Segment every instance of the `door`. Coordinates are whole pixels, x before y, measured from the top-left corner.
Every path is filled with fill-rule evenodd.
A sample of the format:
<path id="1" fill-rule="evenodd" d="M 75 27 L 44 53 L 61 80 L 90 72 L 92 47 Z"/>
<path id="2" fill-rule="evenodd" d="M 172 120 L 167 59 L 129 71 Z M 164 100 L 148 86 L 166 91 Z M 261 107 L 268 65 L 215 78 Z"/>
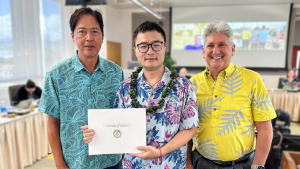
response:
<path id="1" fill-rule="evenodd" d="M 110 41 L 107 41 L 107 60 L 109 60 L 115 63 L 119 66 L 121 67 L 121 43 L 114 42 Z"/>

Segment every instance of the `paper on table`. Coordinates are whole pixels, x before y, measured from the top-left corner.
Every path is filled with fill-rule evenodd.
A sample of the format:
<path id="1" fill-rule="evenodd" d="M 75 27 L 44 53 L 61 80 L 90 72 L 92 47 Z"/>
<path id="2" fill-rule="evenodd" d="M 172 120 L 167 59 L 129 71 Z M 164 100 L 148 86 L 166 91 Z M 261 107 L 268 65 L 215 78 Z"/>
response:
<path id="1" fill-rule="evenodd" d="M 91 143 L 89 143 L 89 155 L 106 154 L 134 153 L 139 153 L 144 151 L 137 150 L 137 146 L 146 146 L 146 108 L 138 108 L 136 109 L 88 109 L 88 125 L 90 129 L 94 129 L 95 134 Z"/>

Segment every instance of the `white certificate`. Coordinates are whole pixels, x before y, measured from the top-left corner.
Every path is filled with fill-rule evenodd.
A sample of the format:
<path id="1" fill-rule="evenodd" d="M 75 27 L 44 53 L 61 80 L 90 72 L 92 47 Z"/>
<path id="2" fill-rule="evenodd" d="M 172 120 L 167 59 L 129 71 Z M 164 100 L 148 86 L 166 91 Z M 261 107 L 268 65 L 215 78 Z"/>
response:
<path id="1" fill-rule="evenodd" d="M 108 154 L 136 153 L 140 153 L 144 151 L 137 150 L 137 146 L 146 146 L 146 108 L 137 108 L 135 109 L 88 109 L 88 125 L 89 129 L 94 129 L 95 133 L 91 143 L 89 143 L 89 155 Z"/>

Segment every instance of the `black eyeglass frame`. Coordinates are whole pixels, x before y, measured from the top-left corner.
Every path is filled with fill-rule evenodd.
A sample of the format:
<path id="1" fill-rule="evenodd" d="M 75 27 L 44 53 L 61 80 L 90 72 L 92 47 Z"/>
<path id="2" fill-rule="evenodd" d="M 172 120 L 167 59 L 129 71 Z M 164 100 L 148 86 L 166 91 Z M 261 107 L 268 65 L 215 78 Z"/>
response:
<path id="1" fill-rule="evenodd" d="M 139 52 L 143 53 L 147 53 L 149 50 L 149 46 L 151 46 L 152 50 L 155 51 L 160 51 L 162 49 L 163 45 L 161 45 L 161 49 L 157 50 L 154 50 L 152 45 L 155 43 L 158 43 L 165 44 L 165 42 L 160 41 L 156 41 L 150 44 L 144 43 L 137 44 L 135 47 L 138 48 Z M 145 52 L 141 52 L 139 48 L 139 45 L 147 45 L 147 50 Z"/>

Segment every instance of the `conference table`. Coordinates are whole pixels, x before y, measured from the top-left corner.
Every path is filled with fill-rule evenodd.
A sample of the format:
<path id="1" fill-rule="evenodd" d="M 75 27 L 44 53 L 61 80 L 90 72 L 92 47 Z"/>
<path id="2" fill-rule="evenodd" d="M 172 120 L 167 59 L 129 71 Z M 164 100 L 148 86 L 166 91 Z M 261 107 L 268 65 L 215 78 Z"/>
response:
<path id="1" fill-rule="evenodd" d="M 269 92 L 269 96 L 272 102 L 274 109 L 281 109 L 289 113 L 291 118 L 291 121 L 298 122 L 300 122 L 300 94 L 298 91 L 297 93 L 291 92 L 277 91 L 275 92 Z"/>
<path id="2" fill-rule="evenodd" d="M 47 133 L 47 115 L 36 110 L 35 111 L 25 115 L 19 116 L 12 118 L 0 118 L 0 169 L 22 169 L 26 166 L 31 165 L 37 161 L 48 155 L 51 151 L 48 140 Z"/>

